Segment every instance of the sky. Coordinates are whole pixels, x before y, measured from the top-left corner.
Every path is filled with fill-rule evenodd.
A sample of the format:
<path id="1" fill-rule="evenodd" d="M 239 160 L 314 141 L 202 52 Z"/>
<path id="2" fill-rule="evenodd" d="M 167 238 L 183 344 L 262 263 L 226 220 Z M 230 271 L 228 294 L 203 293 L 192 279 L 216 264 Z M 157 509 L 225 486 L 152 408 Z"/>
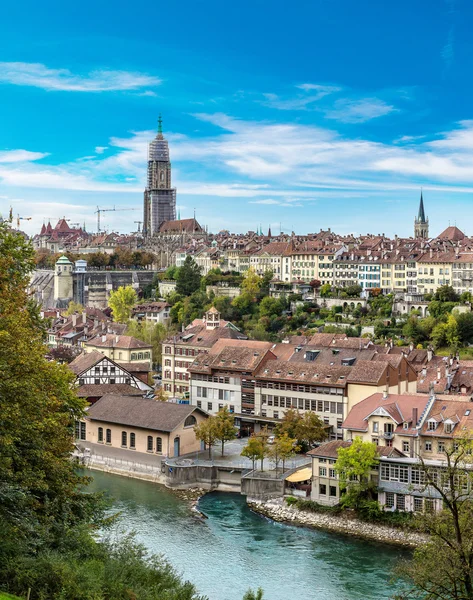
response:
<path id="1" fill-rule="evenodd" d="M 394 2 L 338 0 L 241 0 L 233 2 L 218 0 L 63 2 L 25 0 L 2 7 L 0 26 L 0 212 L 5 217 L 10 210 L 24 218 L 20 227 L 30 235 L 38 232 L 43 222 L 65 216 L 71 225 L 84 222 L 88 231 L 96 231 L 96 207 L 130 209 L 102 213 L 102 225 L 110 231 L 135 232 L 142 217 L 147 145 L 156 134 L 158 113 L 162 113 L 164 134 L 169 141 L 178 209 L 182 218 L 194 215 L 213 232 L 223 229 L 240 232 L 271 226 L 272 232 L 308 233 L 328 228 L 340 233 L 379 233 L 411 236 L 422 188 L 432 236 L 454 223 L 469 235 L 473 235 L 473 36 L 473 3 L 469 0 L 398 0 Z"/>

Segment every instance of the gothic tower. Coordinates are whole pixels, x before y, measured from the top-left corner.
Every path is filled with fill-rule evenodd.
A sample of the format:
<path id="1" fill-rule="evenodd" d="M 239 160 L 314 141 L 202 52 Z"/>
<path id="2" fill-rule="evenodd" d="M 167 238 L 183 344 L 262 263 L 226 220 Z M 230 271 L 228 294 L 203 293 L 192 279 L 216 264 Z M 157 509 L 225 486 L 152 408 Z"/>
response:
<path id="1" fill-rule="evenodd" d="M 420 200 L 418 215 L 415 219 L 414 230 L 414 237 L 417 239 L 429 239 L 429 222 L 425 215 L 422 190 Z"/>
<path id="2" fill-rule="evenodd" d="M 171 164 L 169 156 L 169 149 L 167 140 L 163 136 L 161 115 L 159 115 L 158 124 L 158 132 L 156 137 L 149 145 L 148 156 L 147 185 L 144 194 L 144 202 L 143 231 L 144 235 L 149 236 L 158 232 L 162 222 L 175 220 L 176 204 L 176 189 L 171 187 Z"/>

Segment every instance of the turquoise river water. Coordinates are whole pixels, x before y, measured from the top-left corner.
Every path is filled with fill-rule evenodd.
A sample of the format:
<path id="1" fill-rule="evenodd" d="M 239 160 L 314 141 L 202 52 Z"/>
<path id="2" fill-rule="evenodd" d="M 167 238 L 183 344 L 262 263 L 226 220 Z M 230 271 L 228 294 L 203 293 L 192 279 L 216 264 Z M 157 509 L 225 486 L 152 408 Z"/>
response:
<path id="1" fill-rule="evenodd" d="M 190 510 L 189 503 L 176 497 L 173 493 L 160 485 L 94 471 L 91 491 L 106 490 L 115 500 L 114 509 L 121 512 L 119 531 L 136 531 L 137 538 L 152 552 L 164 554 L 185 578 L 193 582 L 201 593 L 207 595 L 210 600 L 241 600 L 247 588 L 260 586 L 265 590 L 264 600 L 388 600 L 397 588 L 391 581 L 391 571 L 396 562 L 403 554 L 402 550 L 316 530 L 310 530 L 276 523 L 253 513 L 247 508 L 244 497 L 237 494 L 211 493 L 200 499 L 199 508 L 209 519 L 201 520 Z"/>

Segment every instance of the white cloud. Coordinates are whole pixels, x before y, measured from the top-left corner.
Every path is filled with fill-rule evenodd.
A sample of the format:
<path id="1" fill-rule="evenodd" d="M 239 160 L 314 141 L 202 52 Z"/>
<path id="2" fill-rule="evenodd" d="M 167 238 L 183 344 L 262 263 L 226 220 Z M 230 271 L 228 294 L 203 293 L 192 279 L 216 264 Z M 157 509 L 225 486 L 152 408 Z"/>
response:
<path id="1" fill-rule="evenodd" d="M 328 95 L 341 91 L 340 87 L 305 83 L 295 87 L 306 92 L 313 92 L 310 94 L 299 94 L 295 97 L 286 98 L 282 98 L 275 94 L 271 93 L 267 93 L 263 94 L 265 100 L 261 102 L 263 105 L 281 110 L 307 110 L 315 108 L 312 105 Z"/>
<path id="2" fill-rule="evenodd" d="M 0 163 L 15 163 L 31 161 L 39 160 L 48 156 L 48 153 L 34 152 L 26 150 L 20 149 L 15 150 L 0 152 Z"/>
<path id="3" fill-rule="evenodd" d="M 387 115 L 387 114 L 399 111 L 393 106 L 388 104 L 382 100 L 374 98 L 364 98 L 356 100 L 348 99 L 340 99 L 336 101 L 333 108 L 326 111 L 325 114 L 326 118 L 333 119 L 346 123 L 363 123 L 372 119 Z"/>
<path id="4" fill-rule="evenodd" d="M 338 86 L 331 86 L 309 83 L 304 83 L 302 84 L 296 85 L 296 87 L 305 91 L 316 91 L 322 94 L 326 95 L 335 92 L 341 91 L 343 89 Z"/>
<path id="5" fill-rule="evenodd" d="M 96 154 L 103 154 L 108 148 L 108 146 L 96 146 L 95 149 Z"/>
<path id="6" fill-rule="evenodd" d="M 159 85 L 162 81 L 157 77 L 146 74 L 133 72 L 112 70 L 94 70 L 87 74 L 74 74 L 67 69 L 52 69 L 40 63 L 8 62 L 0 62 L 0 83 L 7 83 L 16 85 L 37 87 L 49 91 L 101 92 L 106 91 L 123 91 L 138 90 L 143 87 Z"/>

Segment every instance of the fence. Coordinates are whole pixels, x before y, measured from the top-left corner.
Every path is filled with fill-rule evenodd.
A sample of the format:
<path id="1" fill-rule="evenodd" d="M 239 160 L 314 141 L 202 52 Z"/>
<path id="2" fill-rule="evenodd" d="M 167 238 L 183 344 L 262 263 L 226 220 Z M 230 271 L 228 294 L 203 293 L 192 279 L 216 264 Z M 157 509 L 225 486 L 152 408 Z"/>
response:
<path id="1" fill-rule="evenodd" d="M 87 467 L 105 471 L 117 471 L 132 477 L 133 474 L 144 475 L 150 479 L 163 479 L 163 473 L 161 463 L 157 465 L 146 464 L 138 462 L 114 457 L 93 454 L 89 456 L 83 455 L 76 456 L 80 464 Z"/>

